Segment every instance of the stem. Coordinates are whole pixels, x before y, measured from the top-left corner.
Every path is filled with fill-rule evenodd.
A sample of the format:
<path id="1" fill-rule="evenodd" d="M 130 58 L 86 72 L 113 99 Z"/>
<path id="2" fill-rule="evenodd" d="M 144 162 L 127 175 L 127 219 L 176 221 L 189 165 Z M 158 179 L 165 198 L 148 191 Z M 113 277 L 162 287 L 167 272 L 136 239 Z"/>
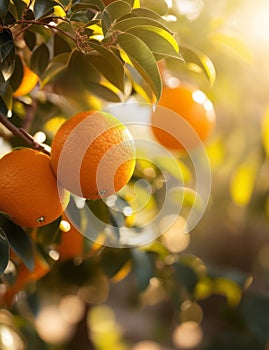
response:
<path id="1" fill-rule="evenodd" d="M 66 36 L 76 43 L 77 43 L 76 38 L 75 38 L 63 30 L 55 26 L 48 23 L 40 22 L 42 21 L 32 20 L 17 20 L 15 24 L 24 24 L 35 25 L 33 24 L 45 26 L 52 29 L 56 30 L 60 32 L 64 35 Z"/>
<path id="2" fill-rule="evenodd" d="M 34 138 L 22 128 L 19 128 L 17 127 L 9 121 L 9 119 L 0 113 L 0 123 L 1 123 L 16 136 L 20 137 L 22 139 L 34 149 L 38 150 L 48 155 L 50 155 L 50 153 L 45 149 L 46 148 L 34 140 Z"/>

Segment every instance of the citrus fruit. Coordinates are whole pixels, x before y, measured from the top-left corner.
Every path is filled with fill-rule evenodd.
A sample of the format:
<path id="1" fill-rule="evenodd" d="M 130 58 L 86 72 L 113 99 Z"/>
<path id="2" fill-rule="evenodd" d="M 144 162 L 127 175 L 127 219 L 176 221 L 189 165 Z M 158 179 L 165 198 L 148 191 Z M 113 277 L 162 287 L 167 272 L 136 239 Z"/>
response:
<path id="1" fill-rule="evenodd" d="M 215 114 L 213 106 L 211 102 L 203 92 L 196 88 L 185 85 L 180 85 L 176 87 L 171 87 L 165 86 L 158 104 L 156 110 L 152 112 L 151 119 L 152 131 L 159 143 L 169 149 L 176 150 L 192 149 L 197 147 L 208 138 L 215 124 Z"/>
<path id="2" fill-rule="evenodd" d="M 17 97 L 18 96 L 22 96 L 27 94 L 35 87 L 37 83 L 39 78 L 38 77 L 25 63 L 23 67 L 24 72 L 23 73 L 23 77 L 21 82 L 19 86 L 15 91 L 13 94 L 13 96 Z"/>
<path id="3" fill-rule="evenodd" d="M 116 117 L 104 112 L 99 112 L 90 111 L 86 112 L 80 112 L 68 120 L 60 127 L 53 140 L 51 147 L 51 163 L 54 172 L 62 186 L 77 195 L 90 199 L 98 199 L 107 197 L 117 192 L 126 185 L 133 173 L 135 165 L 135 149 L 133 139 L 127 127 L 120 122 Z"/>
<path id="4" fill-rule="evenodd" d="M 61 230 L 61 233 L 60 243 L 56 246 L 56 250 L 58 251 L 60 255 L 59 257 L 59 261 L 64 261 L 73 258 L 77 257 L 81 257 L 83 256 L 84 244 L 84 237 L 72 224 L 68 219 L 64 213 L 62 217 L 63 222 L 68 224 L 70 229 L 66 230 Z M 61 225 L 60 224 L 60 229 L 61 229 Z"/>
<path id="5" fill-rule="evenodd" d="M 58 188 L 56 179 L 50 165 L 50 157 L 42 152 L 28 148 L 24 148 L 10 152 L 0 159 L 0 210 L 8 214 L 13 222 L 24 227 L 36 227 L 45 225 L 53 221 L 61 215 L 64 209 L 63 206 L 67 200 L 68 194 L 65 190 Z"/>
<path id="6" fill-rule="evenodd" d="M 4 300 L 11 306 L 13 299 L 15 295 L 25 287 L 28 283 L 37 281 L 46 275 L 50 270 L 50 266 L 40 254 L 35 250 L 34 261 L 34 267 L 32 271 L 27 268 L 23 262 L 20 262 L 17 269 L 17 276 L 15 281 L 12 285 L 7 287 L 7 290 L 4 296 Z"/>

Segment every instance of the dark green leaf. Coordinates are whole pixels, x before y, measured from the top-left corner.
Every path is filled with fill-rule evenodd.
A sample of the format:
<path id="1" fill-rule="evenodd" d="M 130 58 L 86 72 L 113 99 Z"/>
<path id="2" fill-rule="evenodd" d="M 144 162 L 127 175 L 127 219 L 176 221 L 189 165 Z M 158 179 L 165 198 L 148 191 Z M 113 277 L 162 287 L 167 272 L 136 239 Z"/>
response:
<path id="1" fill-rule="evenodd" d="M 70 52 L 71 50 L 70 46 L 69 45 L 65 39 L 60 35 L 58 35 L 57 32 L 54 36 L 54 56 L 58 56 L 58 55 L 66 52 Z"/>
<path id="2" fill-rule="evenodd" d="M 53 7 L 57 5 L 58 5 L 55 1 L 49 0 L 35 0 L 34 5 L 34 14 L 36 19 L 40 19 L 40 18 L 50 14 L 53 13 Z"/>
<path id="3" fill-rule="evenodd" d="M 148 25 L 144 26 L 141 26 L 130 28 L 127 32 L 134 35 L 144 41 L 150 49 L 157 59 L 159 55 L 161 58 L 169 56 L 183 60 L 178 51 L 179 51 L 178 45 L 176 41 L 172 35 L 166 31 L 160 28 L 155 27 Z"/>
<path id="4" fill-rule="evenodd" d="M 5 105 L 8 111 L 12 109 L 13 97 L 13 91 L 11 87 L 8 83 L 5 84 L 4 93 L 1 94 L 1 98 L 2 98 Z"/>
<path id="5" fill-rule="evenodd" d="M 6 20 L 7 18 L 8 20 L 8 24 L 10 24 L 18 20 L 19 19 L 17 10 L 14 4 L 12 3 L 11 2 L 9 8 L 7 16 Z M 8 18 L 9 16 L 9 20 Z"/>
<path id="6" fill-rule="evenodd" d="M 256 337 L 262 341 L 266 342 L 268 341 L 269 329 L 268 315 L 269 313 L 269 299 L 268 295 L 246 295 L 241 305 L 243 314 L 245 318 L 247 324 L 249 328 L 253 333 Z"/>
<path id="7" fill-rule="evenodd" d="M 0 226 L 0 274 L 2 274 L 6 268 L 9 260 L 9 243 L 6 236 L 5 232 Z"/>
<path id="8" fill-rule="evenodd" d="M 107 87 L 101 84 L 96 83 L 92 83 L 88 82 L 87 85 L 88 90 L 92 92 L 95 95 L 105 100 L 113 102 L 121 102 L 121 98 L 114 92 Z"/>
<path id="9" fill-rule="evenodd" d="M 64 7 L 64 8 L 68 7 L 72 0 L 56 0 L 57 2 L 58 3 Z"/>
<path id="10" fill-rule="evenodd" d="M 30 64 L 31 68 L 37 75 L 41 76 L 45 70 L 48 64 L 50 53 L 49 55 L 49 50 L 46 44 L 42 43 L 38 48 L 34 50 L 31 56 L 31 59 Z"/>
<path id="11" fill-rule="evenodd" d="M 30 30 L 26 30 L 24 33 L 24 39 L 26 44 L 31 51 L 33 50 L 36 44 L 36 35 L 31 31 Z"/>
<path id="12" fill-rule="evenodd" d="M 189 266 L 188 265 L 177 262 L 174 265 L 175 273 L 176 277 L 181 285 L 183 285 L 190 294 L 192 294 L 196 285 L 198 281 L 198 277 L 195 271 Z"/>
<path id="13" fill-rule="evenodd" d="M 116 273 L 120 271 L 120 270 L 123 266 L 130 258 L 130 253 L 128 249 L 115 249 L 107 248 L 102 251 L 101 261 L 101 265 L 105 273 L 108 277 L 108 278 L 112 278 Z"/>
<path id="14" fill-rule="evenodd" d="M 22 16 L 27 6 L 27 5 L 24 1 L 20 0 L 13 0 L 13 2 L 16 8 L 17 12 L 18 19 L 21 19 Z"/>
<path id="15" fill-rule="evenodd" d="M 42 86 L 46 85 L 48 83 L 54 78 L 68 66 L 69 59 L 71 54 L 69 53 L 63 53 L 53 58 L 53 59 L 49 64 L 43 74 L 41 78 L 41 82 Z"/>
<path id="16" fill-rule="evenodd" d="M 137 27 L 138 26 L 142 26 L 149 25 L 155 27 L 160 28 L 170 33 L 172 32 L 168 29 L 168 27 L 161 23 L 157 20 L 151 18 L 143 17 L 131 17 L 121 20 L 120 20 L 113 25 L 113 30 L 118 30 L 125 31 L 131 28 Z"/>
<path id="17" fill-rule="evenodd" d="M 8 111 L 8 110 L 4 101 L 2 97 L 0 95 L 0 113 L 3 115 L 7 115 Z"/>
<path id="18" fill-rule="evenodd" d="M 136 277 L 139 291 L 141 292 L 145 290 L 149 284 L 150 279 L 154 276 L 154 266 L 149 253 L 147 253 L 138 249 L 132 249 L 131 253 L 132 255 L 132 270 L 134 273 Z"/>
<path id="19" fill-rule="evenodd" d="M 181 46 L 181 52 L 184 59 L 187 63 L 191 63 L 196 65 L 201 68 L 201 69 L 205 74 L 209 81 L 211 85 L 213 85 L 216 77 L 216 72 L 213 64 L 209 57 L 200 51 L 196 49 L 187 47 L 185 46 Z"/>
<path id="20" fill-rule="evenodd" d="M 101 221 L 107 224 L 111 223 L 110 222 L 110 218 L 109 209 L 108 207 L 102 199 L 98 200 L 87 200 L 86 203 L 88 207 L 95 216 Z"/>
<path id="21" fill-rule="evenodd" d="M 99 44 L 91 43 L 90 46 L 96 50 L 100 54 L 89 54 L 88 57 L 92 64 L 102 73 L 105 78 L 122 91 L 124 90 L 124 67 L 120 59 L 112 52 Z"/>
<path id="22" fill-rule="evenodd" d="M 86 9 L 90 9 L 103 10 L 104 8 L 104 3 L 100 0 L 83 0 L 83 1 L 76 3 L 72 6 L 72 12 L 79 10 Z"/>
<path id="23" fill-rule="evenodd" d="M 61 217 L 60 217 L 56 219 L 56 220 L 49 224 L 38 228 L 37 231 L 36 236 L 37 234 L 37 240 L 39 244 L 47 246 L 48 245 L 52 243 L 53 243 L 57 236 L 59 231 L 59 226 L 61 219 Z"/>
<path id="24" fill-rule="evenodd" d="M 1 215 L 0 218 L 0 224 L 4 231 L 12 249 L 22 260 L 28 269 L 32 270 L 34 267 L 34 255 L 32 242 L 28 234 L 19 226 L 18 226 L 5 217 Z"/>
<path id="25" fill-rule="evenodd" d="M 106 13 L 108 13 L 112 23 L 116 20 L 125 15 L 131 12 L 132 8 L 130 4 L 124 1 L 115 1 L 117 2 L 113 2 L 108 5 L 103 12 L 103 14 Z"/>
<path id="26" fill-rule="evenodd" d="M 108 12 L 107 11 L 103 11 L 102 14 L 101 24 L 103 33 L 104 35 L 105 36 L 110 28 L 112 23 L 112 21 Z"/>
<path id="27" fill-rule="evenodd" d="M 120 46 L 125 52 L 129 58 L 131 62 L 136 69 L 152 89 L 158 101 L 162 92 L 162 83 L 160 75 L 155 58 L 151 51 L 148 47 L 142 40 L 131 34 L 127 33 L 123 33 L 118 35 L 118 41 Z"/>
<path id="28" fill-rule="evenodd" d="M 1 32 L 0 33 L 0 62 L 3 62 L 11 53 L 14 48 L 13 38 L 12 33 L 9 29 L 6 29 Z"/>
<path id="29" fill-rule="evenodd" d="M 47 28 L 46 26 L 33 24 L 28 30 L 33 32 L 33 33 L 37 35 L 37 41 L 40 45 L 43 42 L 48 42 L 51 38 L 51 29 Z"/>
<path id="30" fill-rule="evenodd" d="M 1 0 L 0 3 L 0 18 L 3 24 L 4 22 L 5 24 L 5 19 L 7 14 L 10 3 L 10 1 L 8 0 Z"/>

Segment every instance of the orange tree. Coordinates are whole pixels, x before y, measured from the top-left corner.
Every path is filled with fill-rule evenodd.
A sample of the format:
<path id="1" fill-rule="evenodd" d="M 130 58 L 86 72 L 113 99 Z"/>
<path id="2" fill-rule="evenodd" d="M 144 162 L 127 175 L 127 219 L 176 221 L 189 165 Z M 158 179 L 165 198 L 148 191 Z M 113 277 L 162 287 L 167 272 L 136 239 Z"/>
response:
<path id="1" fill-rule="evenodd" d="M 192 209 L 202 213 L 207 201 L 196 188 L 199 178 L 194 165 L 195 152 L 155 152 L 152 144 L 157 141 L 148 129 L 144 136 L 141 128 L 151 119 L 141 120 L 141 114 L 164 107 L 179 113 L 182 127 L 188 117 L 195 123 L 192 107 L 205 111 L 207 107 L 200 91 L 195 99 L 190 92 L 186 101 L 175 100 L 172 104 L 181 103 L 182 109 L 163 104 L 163 85 L 178 89 L 179 80 L 203 90 L 215 103 L 220 115 L 225 112 L 223 95 L 229 96 L 233 103 L 229 109 L 235 119 L 237 100 L 232 93 L 237 91 L 230 70 L 231 60 L 223 66 L 221 44 L 248 56 L 239 41 L 220 32 L 223 21 L 217 21 L 210 0 L 194 21 L 183 14 L 176 2 L 143 0 L 102 1 L 98 0 L 3 0 L 0 5 L 0 135 L 4 154 L 15 148 L 30 148 L 50 155 L 50 148 L 57 141 L 57 130 L 80 112 L 105 110 L 129 126 L 136 140 L 136 166 L 129 182 L 133 168 L 126 176 L 124 188 L 110 197 L 93 200 L 71 194 L 65 213 L 52 210 L 56 203 L 52 195 L 41 194 L 40 186 L 58 182 L 54 164 L 55 178 L 49 182 L 46 174 L 36 174 L 35 161 L 25 162 L 25 169 L 20 169 L 23 157 L 8 170 L 4 165 L 5 155 L 0 161 L 3 166 L 0 176 L 0 265 L 1 279 L 0 344 L 7 349 L 71 349 L 75 348 L 100 349 L 135 349 L 136 343 L 139 349 L 166 347 L 212 349 L 235 348 L 264 349 L 269 331 L 266 321 L 268 302 L 267 296 L 247 292 L 251 279 L 249 273 L 236 269 L 221 268 L 221 263 L 214 265 L 207 250 L 194 244 L 188 248 L 190 237 L 185 231 L 188 224 L 206 240 L 206 232 L 212 233 L 202 247 L 211 247 L 213 231 L 219 226 L 227 227 L 225 220 L 235 208 L 224 211 L 225 203 L 216 190 L 220 183 L 213 184 L 213 200 L 219 200 L 220 210 L 211 204 L 205 220 L 195 227 L 188 219 Z M 230 186 L 232 199 L 246 208 L 251 195 L 241 197 L 250 187 L 253 191 L 254 155 L 244 168 L 232 167 L 233 177 L 225 180 L 225 189 Z M 214 174 L 220 175 L 226 138 L 234 125 L 231 119 L 229 127 L 224 123 L 225 135 L 207 140 L 209 158 L 212 163 Z M 55 215 L 53 223 L 42 222 L 39 228 L 12 219 L 20 212 L 26 218 L 46 201 L 45 210 Z M 160 213 L 167 199 L 181 205 L 176 220 L 173 212 L 169 212 L 152 228 L 151 224 Z M 259 189 L 253 200 L 266 205 L 265 190 Z M 15 194 L 12 182 L 14 175 L 25 188 L 25 194 L 20 187 Z M 196 141 L 207 125 L 194 124 Z M 164 113 L 162 125 L 167 133 L 165 124 L 172 125 L 169 114 Z M 137 318 L 137 334 L 133 331 L 130 315 Z M 206 161 L 201 140 L 197 152 Z M 101 172 L 101 179 L 111 175 L 109 167 Z M 224 14 L 233 9 L 228 2 L 221 10 Z M 79 137 L 71 147 L 78 150 L 81 146 Z M 215 83 L 215 68 L 223 71 Z M 140 316 L 127 311 L 130 307 L 140 311 Z M 181 185 L 173 191 L 169 190 L 174 183 Z M 137 123 L 139 138 L 131 123 Z M 142 135 L 147 143 L 139 144 Z M 264 136 L 269 129 L 265 121 Z M 118 324 L 113 312 L 122 320 Z M 208 265 L 202 260 L 202 256 L 209 260 Z M 234 86 L 230 91 L 225 85 Z M 168 146 L 160 139 L 160 145 Z"/>

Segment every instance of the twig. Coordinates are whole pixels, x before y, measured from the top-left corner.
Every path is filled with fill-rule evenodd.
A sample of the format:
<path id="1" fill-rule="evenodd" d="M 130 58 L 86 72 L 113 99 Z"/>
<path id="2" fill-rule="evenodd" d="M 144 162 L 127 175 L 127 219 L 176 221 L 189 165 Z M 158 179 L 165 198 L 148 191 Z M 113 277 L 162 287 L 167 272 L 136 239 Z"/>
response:
<path id="1" fill-rule="evenodd" d="M 23 128 L 19 128 L 17 127 L 9 121 L 9 119 L 0 113 L 0 122 L 9 130 L 13 133 L 13 135 L 20 137 L 22 139 L 34 149 L 35 149 L 47 154 L 48 155 L 50 155 L 50 153 L 46 150 L 44 146 L 35 141 L 33 137 L 25 130 Z"/>
<path id="2" fill-rule="evenodd" d="M 19 20 L 14 23 L 14 25 L 19 24 L 37 25 L 40 25 L 45 26 L 52 29 L 56 30 L 60 32 L 64 35 L 69 38 L 77 44 L 76 38 L 75 38 L 71 35 L 66 32 L 60 28 L 54 25 L 35 20 L 28 20 L 22 19 L 24 20 Z M 22 31 L 18 32 L 21 33 Z M 26 30 L 28 28 L 27 26 Z"/>

